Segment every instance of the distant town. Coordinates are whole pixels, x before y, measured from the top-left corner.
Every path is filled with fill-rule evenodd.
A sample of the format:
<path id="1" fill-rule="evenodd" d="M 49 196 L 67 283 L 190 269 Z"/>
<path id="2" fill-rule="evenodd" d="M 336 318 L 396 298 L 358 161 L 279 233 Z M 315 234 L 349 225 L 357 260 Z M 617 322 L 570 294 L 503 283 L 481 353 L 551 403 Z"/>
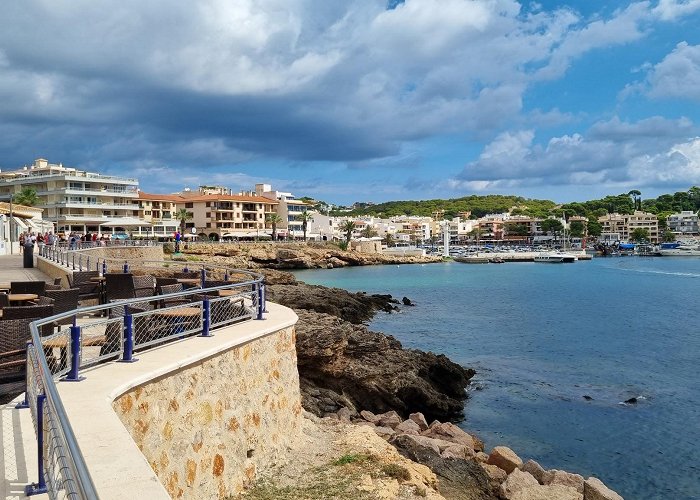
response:
<path id="1" fill-rule="evenodd" d="M 448 238 L 453 245 L 475 242 L 503 245 L 540 245 L 555 244 L 565 238 L 574 245 L 587 239 L 606 244 L 635 241 L 655 244 L 699 235 L 697 210 L 686 210 L 660 215 L 644 210 L 637 190 L 631 193 L 624 213 L 600 208 L 586 215 L 585 204 L 556 205 L 549 201 L 536 217 L 523 206 L 524 200 L 497 213 L 476 214 L 468 210 L 455 213 L 439 208 L 439 200 L 433 200 L 434 210 L 428 215 L 361 213 L 379 205 L 359 202 L 352 207 L 334 207 L 327 203 L 275 190 L 271 185 L 262 183 L 236 192 L 226 186 L 204 185 L 174 193 L 148 193 L 140 190 L 138 179 L 107 175 L 50 163 L 45 159 L 37 159 L 31 165 L 15 170 L 0 172 L 0 253 L 7 253 L 11 240 L 15 245 L 21 232 L 53 232 L 63 238 L 70 234 L 96 234 L 100 237 L 169 240 L 179 231 L 183 239 L 210 241 L 276 239 L 300 239 L 346 243 L 374 240 L 389 246 L 437 244 Z M 626 202 L 626 197 L 621 195 L 611 199 Z"/>

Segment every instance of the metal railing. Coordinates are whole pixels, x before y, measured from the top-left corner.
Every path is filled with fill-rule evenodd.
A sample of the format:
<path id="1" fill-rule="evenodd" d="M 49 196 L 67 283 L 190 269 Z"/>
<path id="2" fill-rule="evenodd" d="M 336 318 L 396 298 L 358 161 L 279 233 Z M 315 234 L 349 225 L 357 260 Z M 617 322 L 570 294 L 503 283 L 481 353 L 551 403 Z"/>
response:
<path id="1" fill-rule="evenodd" d="M 26 487 L 27 496 L 47 492 L 50 498 L 92 499 L 98 496 L 56 386 L 56 380 L 80 382 L 82 369 L 111 360 L 126 362 L 138 361 L 134 354 L 145 349 L 193 336 L 210 337 L 213 330 L 239 322 L 262 318 L 265 310 L 265 291 L 262 275 L 237 269 L 232 275 L 245 278 L 237 282 L 206 288 L 198 287 L 174 293 L 141 297 L 81 308 L 34 321 L 31 325 L 31 341 L 27 346 L 27 367 L 25 401 L 17 407 L 30 409 L 37 437 L 38 481 Z M 62 250 L 44 248 L 44 257 L 71 261 Z M 113 267 L 112 259 L 101 259 L 97 264 L 104 270 Z M 71 324 L 69 328 L 62 330 L 54 327 L 69 320 Z M 207 269 L 201 269 L 201 285 L 206 284 Z M 126 264 L 122 271 L 129 270 Z"/>

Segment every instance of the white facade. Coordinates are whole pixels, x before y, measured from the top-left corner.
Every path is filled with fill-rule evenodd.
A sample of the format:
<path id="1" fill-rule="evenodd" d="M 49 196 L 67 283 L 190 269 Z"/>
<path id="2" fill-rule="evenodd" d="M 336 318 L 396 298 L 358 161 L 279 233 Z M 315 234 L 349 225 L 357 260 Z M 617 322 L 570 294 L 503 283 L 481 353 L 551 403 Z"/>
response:
<path id="1" fill-rule="evenodd" d="M 44 219 L 55 223 L 57 232 L 102 232 L 100 225 L 108 223 L 120 230 L 115 224 L 138 217 L 138 180 L 105 175 L 65 167 L 61 164 L 50 164 L 46 159 L 36 159 L 32 165 L 21 169 L 0 173 L 0 201 L 9 201 L 11 195 L 18 193 L 24 188 L 31 188 L 35 190 L 39 199 L 38 207 L 44 209 Z M 105 232 L 113 232 L 111 228 Z"/>
<path id="2" fill-rule="evenodd" d="M 302 201 L 295 198 L 292 193 L 276 191 L 272 190 L 272 186 L 268 184 L 255 184 L 255 195 L 264 197 L 279 202 L 276 206 L 276 213 L 282 220 L 277 229 L 278 234 L 283 237 L 301 238 L 304 234 L 303 229 L 303 222 L 300 217 L 303 212 L 308 211 L 311 207 Z M 307 222 L 307 237 L 309 237 L 311 232 L 309 222 Z"/>
<path id="3" fill-rule="evenodd" d="M 667 219 L 667 226 L 670 231 L 684 235 L 696 235 L 700 233 L 700 230 L 698 222 L 699 219 L 697 213 L 690 211 L 682 211 L 682 212 L 670 215 Z"/>

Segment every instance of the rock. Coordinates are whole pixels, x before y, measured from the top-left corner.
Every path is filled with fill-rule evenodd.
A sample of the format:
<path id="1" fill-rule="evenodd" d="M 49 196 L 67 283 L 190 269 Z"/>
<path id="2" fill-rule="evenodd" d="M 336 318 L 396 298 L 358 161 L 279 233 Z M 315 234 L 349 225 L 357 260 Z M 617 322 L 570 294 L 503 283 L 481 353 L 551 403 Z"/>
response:
<path id="1" fill-rule="evenodd" d="M 462 368 L 442 355 L 405 349 L 392 337 L 369 331 L 363 326 L 353 324 L 331 315 L 295 308 L 299 320 L 296 326 L 297 363 L 304 408 L 318 415 L 331 411 L 337 412 L 341 407 L 362 408 L 376 414 L 392 410 L 402 414 L 419 411 L 427 418 L 449 420 L 461 418 L 464 410 L 465 388 L 475 371 Z M 331 399 L 336 408 L 328 409 L 329 403 L 320 403 L 319 398 L 311 395 L 310 389 L 321 391 L 323 397 Z M 276 285 L 291 288 L 295 287 L 288 285 Z"/>
<path id="2" fill-rule="evenodd" d="M 497 500 L 498 498 L 492 487 L 490 477 L 475 461 L 442 457 L 432 449 L 421 446 L 415 440 L 421 436 L 397 435 L 390 441 L 404 457 L 429 467 L 438 477 L 440 484 L 440 493 L 447 499 L 474 500 Z"/>
<path id="3" fill-rule="evenodd" d="M 487 461 L 488 464 L 495 465 L 501 468 L 509 474 L 513 472 L 517 468 L 521 467 L 523 464 L 522 460 L 510 448 L 503 446 L 496 446 L 492 451 Z"/>
<path id="4" fill-rule="evenodd" d="M 486 472 L 489 476 L 493 483 L 498 487 L 505 481 L 508 475 L 504 470 L 497 466 L 484 463 L 482 463 L 481 466 Z"/>
<path id="5" fill-rule="evenodd" d="M 480 451 L 481 452 L 477 452 L 475 458 L 478 462 L 482 463 L 486 463 L 488 460 L 489 456 L 485 453 Z"/>
<path id="6" fill-rule="evenodd" d="M 540 484 L 544 484 L 544 478 L 545 472 L 544 468 L 540 466 L 540 464 L 535 461 L 530 459 L 521 466 L 520 468 L 522 471 L 530 473 Z"/>
<path id="7" fill-rule="evenodd" d="M 402 422 L 395 427 L 396 432 L 407 434 L 416 434 L 416 435 L 420 434 L 420 428 L 418 424 L 413 421 L 409 419 Z"/>
<path id="8" fill-rule="evenodd" d="M 434 423 L 426 430 L 421 433 L 424 436 L 437 438 L 468 446 L 472 449 L 474 449 L 475 445 L 473 438 L 467 433 L 457 426 L 449 422 L 443 423 Z"/>
<path id="9" fill-rule="evenodd" d="M 376 426 L 373 430 L 378 435 L 384 439 L 387 440 L 392 437 L 395 433 L 394 430 L 389 427 L 380 426 Z"/>
<path id="10" fill-rule="evenodd" d="M 404 296 L 402 299 L 402 301 L 403 305 L 410 306 L 414 306 L 414 305 L 410 299 Z"/>
<path id="11" fill-rule="evenodd" d="M 594 400 L 593 399 L 592 397 L 588 395 L 584 395 L 583 398 L 584 399 L 588 401 Z"/>
<path id="12" fill-rule="evenodd" d="M 409 419 L 416 423 L 419 427 L 421 432 L 429 428 L 426 420 L 423 414 L 419 412 L 415 412 L 417 413 L 412 413 L 409 415 Z"/>
<path id="13" fill-rule="evenodd" d="M 514 497 L 517 492 L 527 487 L 540 486 L 536 479 L 530 474 L 519 469 L 515 468 L 508 476 L 504 482 L 500 485 L 500 493 L 503 498 L 510 500 Z"/>
<path id="14" fill-rule="evenodd" d="M 560 485 L 548 485 L 546 486 L 533 486 L 522 488 L 514 494 L 510 500 L 582 500 L 583 496 L 573 488 Z"/>
<path id="15" fill-rule="evenodd" d="M 452 444 L 443 450 L 440 453 L 443 458 L 449 458 L 470 459 L 474 457 L 475 453 L 473 449 L 465 445 L 456 444 Z"/>
<path id="16" fill-rule="evenodd" d="M 544 472 L 542 479 L 542 484 L 547 485 L 554 484 L 558 484 L 576 489 L 579 493 L 583 493 L 584 489 L 584 479 L 581 475 L 555 469 Z"/>
<path id="17" fill-rule="evenodd" d="M 602 481 L 594 477 L 590 477 L 584 481 L 583 500 L 623 500 L 623 497 L 607 487 Z"/>
<path id="18" fill-rule="evenodd" d="M 379 418 L 373 413 L 369 411 L 365 410 L 361 410 L 363 411 L 360 411 L 360 416 L 365 420 L 373 424 L 377 424 L 379 422 Z"/>
<path id="19" fill-rule="evenodd" d="M 403 420 L 399 414 L 395 411 L 391 410 L 391 411 L 381 414 L 377 415 L 379 421 L 377 425 L 382 426 L 389 427 L 395 429 Z"/>
<path id="20" fill-rule="evenodd" d="M 346 422 L 350 422 L 352 417 L 358 414 L 355 412 L 346 407 L 342 407 L 337 413 L 339 420 Z"/>
<path id="21" fill-rule="evenodd" d="M 638 400 L 635 396 L 624 401 L 625 404 L 637 404 L 638 402 Z"/>

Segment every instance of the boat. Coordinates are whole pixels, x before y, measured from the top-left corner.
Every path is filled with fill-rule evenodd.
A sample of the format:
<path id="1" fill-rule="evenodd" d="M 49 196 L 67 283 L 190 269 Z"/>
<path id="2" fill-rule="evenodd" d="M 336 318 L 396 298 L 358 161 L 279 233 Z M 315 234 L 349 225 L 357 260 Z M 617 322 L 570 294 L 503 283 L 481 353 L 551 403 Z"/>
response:
<path id="1" fill-rule="evenodd" d="M 488 260 L 491 263 L 497 264 L 501 264 L 505 262 L 505 261 L 503 258 L 499 257 L 494 257 Z"/>
<path id="2" fill-rule="evenodd" d="M 561 252 L 543 252 L 534 257 L 534 262 L 553 263 L 572 263 L 576 261 L 577 257 L 572 254 Z"/>
<path id="3" fill-rule="evenodd" d="M 666 243 L 662 244 L 657 253 L 657 255 L 664 256 L 682 256 L 695 257 L 700 256 L 700 244 L 696 243 L 682 243 L 679 242 L 675 243 Z"/>

